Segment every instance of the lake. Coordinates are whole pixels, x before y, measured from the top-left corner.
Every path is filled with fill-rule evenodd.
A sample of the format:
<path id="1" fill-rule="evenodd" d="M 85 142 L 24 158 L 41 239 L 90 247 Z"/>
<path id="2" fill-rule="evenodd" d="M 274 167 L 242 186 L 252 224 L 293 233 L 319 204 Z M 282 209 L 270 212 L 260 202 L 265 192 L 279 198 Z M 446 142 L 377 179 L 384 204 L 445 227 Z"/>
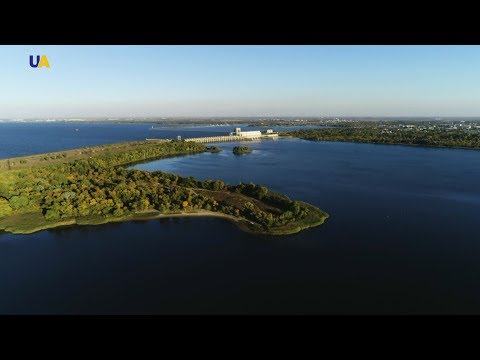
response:
<path id="1" fill-rule="evenodd" d="M 312 142 L 294 139 L 280 139 L 249 142 L 252 154 L 237 156 L 232 154 L 233 143 L 218 143 L 223 151 L 217 154 L 206 153 L 156 161 L 134 166 L 148 171 L 159 170 L 202 179 L 213 178 L 232 183 L 253 181 L 324 209 L 331 215 L 324 225 L 293 235 L 274 237 L 246 234 L 229 221 L 212 218 L 179 218 L 90 226 L 57 228 L 28 235 L 0 234 L 0 314 L 333 314 L 480 314 L 480 238 L 478 234 L 480 211 L 480 151 L 332 142 Z M 150 131 L 151 124 L 66 124 L 0 124 L 0 157 L 59 150 L 72 143 L 75 147 L 127 140 L 141 140 L 155 132 L 155 137 L 174 137 L 180 129 Z M 232 131 L 231 126 L 224 129 L 193 129 L 205 135 L 214 130 Z M 62 137 L 77 139 L 69 142 Z M 8 127 L 9 137 L 3 132 Z"/>

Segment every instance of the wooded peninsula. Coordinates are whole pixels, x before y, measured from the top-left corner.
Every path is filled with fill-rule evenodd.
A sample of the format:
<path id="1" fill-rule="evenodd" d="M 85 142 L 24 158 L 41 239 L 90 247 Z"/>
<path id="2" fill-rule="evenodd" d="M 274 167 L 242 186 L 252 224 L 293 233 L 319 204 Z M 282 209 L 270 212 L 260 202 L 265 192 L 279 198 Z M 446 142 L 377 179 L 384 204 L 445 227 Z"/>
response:
<path id="1" fill-rule="evenodd" d="M 149 219 L 170 216 L 220 216 L 235 222 L 242 230 L 258 234 L 278 235 L 295 233 L 307 228 L 322 225 L 329 215 L 319 208 L 303 202 L 290 199 L 261 185 L 251 183 L 245 184 L 229 185 L 220 180 L 198 180 L 192 177 L 184 177 L 160 171 L 150 172 L 134 169 L 126 169 L 129 165 L 163 158 L 201 153 L 212 150 L 199 143 L 174 140 L 127 142 L 10 159 L 0 160 L 0 230 L 20 234 L 26 234 L 63 225 L 93 225 L 120 221 Z"/>

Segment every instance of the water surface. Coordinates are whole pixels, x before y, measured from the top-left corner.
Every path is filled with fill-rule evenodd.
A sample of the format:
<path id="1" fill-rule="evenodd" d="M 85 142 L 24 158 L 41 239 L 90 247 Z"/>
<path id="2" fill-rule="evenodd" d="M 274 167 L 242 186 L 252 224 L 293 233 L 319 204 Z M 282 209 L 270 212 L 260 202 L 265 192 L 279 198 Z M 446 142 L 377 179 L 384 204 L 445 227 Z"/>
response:
<path id="1" fill-rule="evenodd" d="M 232 183 L 253 181 L 320 207 L 332 215 L 324 225 L 295 235 L 278 237 L 258 236 L 245 233 L 226 220 L 209 218 L 179 218 L 94 226 L 58 228 L 29 235 L 0 234 L 0 313 L 101 313 L 216 314 L 221 313 L 256 314 L 369 314 L 440 313 L 445 314 L 480 313 L 480 239 L 478 233 L 480 206 L 480 151 L 384 145 L 306 141 L 293 139 L 250 142 L 253 153 L 235 157 L 230 150 L 236 143 L 219 143 L 224 152 L 216 154 L 207 153 L 162 160 L 135 166 L 147 170 L 161 170 L 202 179 L 217 178 Z"/>

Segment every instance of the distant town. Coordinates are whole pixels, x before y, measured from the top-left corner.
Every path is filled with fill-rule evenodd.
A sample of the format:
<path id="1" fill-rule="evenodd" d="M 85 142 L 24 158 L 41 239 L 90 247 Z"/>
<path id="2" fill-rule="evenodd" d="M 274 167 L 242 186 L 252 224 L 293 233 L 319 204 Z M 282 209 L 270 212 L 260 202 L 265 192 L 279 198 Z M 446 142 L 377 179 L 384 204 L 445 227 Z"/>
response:
<path id="1" fill-rule="evenodd" d="M 362 126 L 376 124 L 380 127 L 391 130 L 409 128 L 416 128 L 425 130 L 444 129 L 463 129 L 467 130 L 476 129 L 480 129 L 480 117 L 117 117 L 77 117 L 75 118 L 24 118 L 0 119 L 0 122 L 89 122 L 130 123 L 142 122 L 166 125 L 204 125 L 219 126 L 241 124 L 246 124 L 252 126 L 325 126 L 357 125 Z"/>

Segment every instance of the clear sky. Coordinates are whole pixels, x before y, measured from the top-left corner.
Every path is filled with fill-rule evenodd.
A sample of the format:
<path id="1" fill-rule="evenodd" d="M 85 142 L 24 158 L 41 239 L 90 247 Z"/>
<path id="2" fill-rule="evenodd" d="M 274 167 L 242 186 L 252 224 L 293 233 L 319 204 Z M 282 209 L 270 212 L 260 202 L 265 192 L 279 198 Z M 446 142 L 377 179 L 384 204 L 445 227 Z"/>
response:
<path id="1" fill-rule="evenodd" d="M 91 117 L 215 116 L 480 116 L 480 46 L 0 46 L 0 118 Z M 47 55 L 51 68 L 30 68 L 28 55 Z"/>

